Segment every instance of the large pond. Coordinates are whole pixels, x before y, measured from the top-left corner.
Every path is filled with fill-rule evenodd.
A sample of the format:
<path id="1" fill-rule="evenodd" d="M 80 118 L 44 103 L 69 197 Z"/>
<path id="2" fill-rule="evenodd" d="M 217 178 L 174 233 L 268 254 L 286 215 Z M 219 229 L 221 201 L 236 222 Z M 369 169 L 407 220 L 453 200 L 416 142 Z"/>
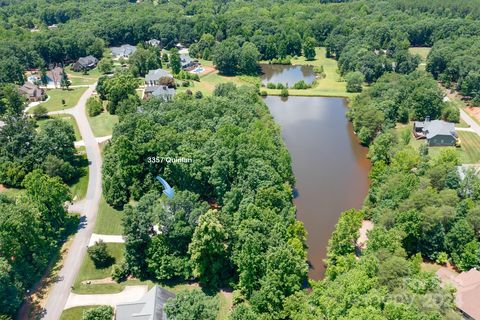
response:
<path id="1" fill-rule="evenodd" d="M 276 83 L 274 84 L 282 83 L 284 86 L 291 87 L 300 80 L 304 80 L 307 84 L 311 84 L 315 80 L 316 76 L 312 66 L 300 65 L 287 65 L 265 64 L 261 64 L 262 74 L 262 84 L 266 86 L 269 83 Z"/>
<path id="2" fill-rule="evenodd" d="M 277 123 L 281 126 L 283 139 L 292 157 L 294 174 L 296 178 L 295 203 L 297 210 L 297 218 L 303 221 L 308 233 L 308 255 L 311 266 L 309 276 L 314 279 L 322 278 L 324 273 L 323 259 L 325 259 L 328 241 L 342 211 L 352 208 L 360 208 L 368 190 L 368 176 L 370 164 L 366 157 L 367 149 L 360 145 L 345 115 L 347 109 L 346 100 L 339 98 L 307 97 L 289 97 L 285 99 L 274 96 L 267 96 L 265 101 Z"/>

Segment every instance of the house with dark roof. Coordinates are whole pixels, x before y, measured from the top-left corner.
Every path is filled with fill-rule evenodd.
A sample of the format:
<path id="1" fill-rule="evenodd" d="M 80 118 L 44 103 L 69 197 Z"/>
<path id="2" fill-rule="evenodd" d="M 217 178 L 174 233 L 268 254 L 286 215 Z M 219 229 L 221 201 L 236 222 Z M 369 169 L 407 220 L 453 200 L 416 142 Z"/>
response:
<path id="1" fill-rule="evenodd" d="M 125 44 L 118 47 L 110 47 L 110 49 L 114 58 L 128 58 L 136 51 L 136 47 L 128 44 Z"/>
<path id="2" fill-rule="evenodd" d="M 36 102 L 44 100 L 45 96 L 45 90 L 41 88 L 36 85 L 29 82 L 27 82 L 19 88 L 19 93 L 25 97 L 29 102 Z"/>
<path id="3" fill-rule="evenodd" d="M 91 55 L 88 56 L 79 58 L 72 66 L 72 70 L 77 72 L 85 70 L 89 70 L 95 68 L 98 62 L 98 59 Z"/>
<path id="4" fill-rule="evenodd" d="M 157 69 L 155 70 L 149 70 L 148 74 L 145 77 L 145 84 L 148 86 L 156 86 L 161 85 L 160 80 L 162 78 L 169 78 L 173 79 L 173 76 L 167 71 L 163 69 Z"/>
<path id="5" fill-rule="evenodd" d="M 161 46 L 161 41 L 157 39 L 151 39 L 145 42 L 145 43 L 152 46 L 159 47 Z"/>
<path id="6" fill-rule="evenodd" d="M 430 121 L 428 118 L 424 121 L 415 121 L 413 125 L 413 133 L 416 139 L 426 139 L 428 146 L 453 146 L 457 145 L 458 137 L 456 132 L 454 123 L 448 122 L 441 120 L 436 120 Z"/>
<path id="7" fill-rule="evenodd" d="M 174 294 L 158 286 L 155 286 L 149 291 L 138 301 L 130 303 L 124 303 L 116 305 L 115 320 L 168 320 L 164 310 L 164 306 L 168 300 L 175 297 Z"/>
<path id="8" fill-rule="evenodd" d="M 151 98 L 155 98 L 160 99 L 166 101 L 172 101 L 175 95 L 175 89 L 164 85 L 160 85 L 158 86 L 147 86 L 144 91 L 144 99 L 146 100 Z"/>
<path id="9" fill-rule="evenodd" d="M 443 286 L 448 284 L 456 289 L 455 300 L 456 306 L 463 315 L 463 319 L 472 320 L 480 320 L 480 271 L 473 268 L 467 272 L 463 272 L 458 275 L 450 269 L 442 268 L 435 273 L 440 279 Z"/>
<path id="10" fill-rule="evenodd" d="M 181 68 L 184 70 L 191 70 L 196 68 L 199 64 L 198 60 L 191 58 L 189 55 L 183 54 L 181 56 L 180 54 Z"/>

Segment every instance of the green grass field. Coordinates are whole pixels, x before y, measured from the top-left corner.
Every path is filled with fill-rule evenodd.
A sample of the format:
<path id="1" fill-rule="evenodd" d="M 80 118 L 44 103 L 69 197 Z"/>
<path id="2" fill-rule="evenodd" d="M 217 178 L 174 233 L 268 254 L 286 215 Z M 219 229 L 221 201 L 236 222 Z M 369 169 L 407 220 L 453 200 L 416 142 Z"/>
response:
<path id="1" fill-rule="evenodd" d="M 81 266 L 78 274 L 74 284 L 74 290 L 76 293 L 80 293 L 84 287 L 88 287 L 92 285 L 86 285 L 80 283 L 83 281 L 88 280 L 101 279 L 105 278 L 110 277 L 111 273 L 111 267 L 100 269 L 96 268 L 93 262 L 87 254 Z M 107 243 L 107 247 L 108 251 L 114 258 L 116 264 L 121 263 L 124 258 L 123 256 L 125 245 L 121 243 Z"/>
<path id="2" fill-rule="evenodd" d="M 472 164 L 480 162 L 480 136 L 473 132 L 457 131 L 458 134 L 461 141 L 460 156 L 461 162 L 464 164 Z"/>
<path id="3" fill-rule="evenodd" d="M 409 52 L 414 55 L 417 54 L 421 57 L 421 61 L 418 67 L 419 70 L 425 70 L 427 57 L 430 51 L 431 51 L 431 47 L 411 47 L 410 49 L 409 47 Z"/>
<path id="4" fill-rule="evenodd" d="M 93 132 L 96 137 L 100 137 L 107 136 L 112 134 L 114 125 L 118 123 L 118 116 L 109 114 L 106 110 L 100 114 L 94 117 L 88 116 L 88 120 Z"/>
<path id="5" fill-rule="evenodd" d="M 83 312 L 89 309 L 99 307 L 97 306 L 84 306 L 80 307 L 76 307 L 67 309 L 63 311 L 61 315 L 60 320 L 81 320 L 83 315 Z"/>
<path id="6" fill-rule="evenodd" d="M 85 174 L 79 178 L 77 182 L 70 186 L 70 190 L 72 194 L 72 196 L 75 201 L 78 200 L 85 198 L 87 191 L 88 187 L 89 173 L 88 165 L 85 169 Z"/>
<path id="7" fill-rule="evenodd" d="M 86 75 L 81 72 L 76 72 L 71 69 L 71 67 L 67 67 L 66 70 L 67 73 L 72 86 L 81 85 L 90 85 L 95 83 L 101 75 L 100 71 L 96 68 L 89 70 L 87 74 Z"/>
<path id="8" fill-rule="evenodd" d="M 80 88 L 72 88 L 68 90 L 57 89 L 47 90 L 47 94 L 50 98 L 46 101 L 39 104 L 46 107 L 49 112 L 53 111 L 57 111 L 74 107 L 77 103 L 81 96 L 86 90 L 86 87 L 82 87 Z M 33 112 L 37 107 L 29 109 L 29 113 L 33 113 Z M 65 104 L 62 104 L 62 99 L 65 99 Z"/>
<path id="9" fill-rule="evenodd" d="M 106 202 L 103 196 L 101 197 L 98 214 L 96 223 L 94 227 L 94 232 L 98 234 L 104 234 L 119 235 L 123 234 L 122 219 L 123 215 L 123 211 L 120 211 L 113 208 Z"/>

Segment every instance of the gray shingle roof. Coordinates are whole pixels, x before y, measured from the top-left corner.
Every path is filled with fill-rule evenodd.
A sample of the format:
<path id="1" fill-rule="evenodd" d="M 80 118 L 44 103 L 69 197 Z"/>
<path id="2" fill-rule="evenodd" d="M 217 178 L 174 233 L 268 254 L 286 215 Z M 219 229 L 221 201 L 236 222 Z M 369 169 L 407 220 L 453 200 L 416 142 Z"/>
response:
<path id="1" fill-rule="evenodd" d="M 163 69 L 158 69 L 154 70 L 150 70 L 146 76 L 145 77 L 145 81 L 148 82 L 153 81 L 157 81 L 162 77 L 169 77 L 173 78 L 173 76 L 167 71 Z"/>
<path id="2" fill-rule="evenodd" d="M 79 58 L 78 61 L 79 64 L 85 67 L 95 66 L 98 62 L 98 59 L 91 55 L 88 56 Z"/>
<path id="3" fill-rule="evenodd" d="M 450 135 L 456 137 L 455 125 L 453 123 L 444 121 L 442 120 L 432 120 L 434 121 L 426 122 L 424 125 L 424 132 L 426 132 L 426 136 L 428 140 L 438 135 Z"/>
<path id="4" fill-rule="evenodd" d="M 116 311 L 115 320 L 167 320 L 167 317 L 164 311 L 164 306 L 168 299 L 175 297 L 174 294 L 158 286 L 155 286 L 149 291 L 137 302 L 120 304 L 116 306 Z"/>
<path id="5" fill-rule="evenodd" d="M 125 44 L 118 47 L 110 47 L 110 49 L 113 55 L 118 57 L 123 56 L 127 57 L 134 53 L 136 51 L 136 47 L 128 44 Z"/>

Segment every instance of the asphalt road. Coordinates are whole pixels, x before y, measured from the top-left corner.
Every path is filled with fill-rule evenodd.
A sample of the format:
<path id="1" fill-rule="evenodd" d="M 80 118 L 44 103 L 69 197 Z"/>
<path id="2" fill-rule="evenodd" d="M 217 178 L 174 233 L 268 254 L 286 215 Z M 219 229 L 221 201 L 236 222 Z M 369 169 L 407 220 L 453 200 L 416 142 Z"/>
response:
<path id="1" fill-rule="evenodd" d="M 465 112 L 464 110 L 460 109 L 460 115 L 461 119 L 467 123 L 473 131 L 480 135 L 480 125 Z"/>
<path id="2" fill-rule="evenodd" d="M 45 312 L 42 319 L 51 320 L 58 320 L 62 314 L 79 269 L 83 261 L 90 238 L 92 234 L 96 219 L 102 190 L 101 183 L 101 172 L 102 160 L 99 146 L 90 127 L 86 113 L 86 102 L 94 91 L 95 85 L 91 85 L 81 97 L 75 107 L 56 113 L 64 113 L 71 114 L 75 119 L 78 125 L 80 133 L 85 144 L 89 165 L 89 179 L 87 193 L 83 203 L 83 209 L 81 223 L 79 228 L 69 249 L 62 268 L 59 272 L 57 282 L 55 282 L 49 293 L 45 306 Z"/>

